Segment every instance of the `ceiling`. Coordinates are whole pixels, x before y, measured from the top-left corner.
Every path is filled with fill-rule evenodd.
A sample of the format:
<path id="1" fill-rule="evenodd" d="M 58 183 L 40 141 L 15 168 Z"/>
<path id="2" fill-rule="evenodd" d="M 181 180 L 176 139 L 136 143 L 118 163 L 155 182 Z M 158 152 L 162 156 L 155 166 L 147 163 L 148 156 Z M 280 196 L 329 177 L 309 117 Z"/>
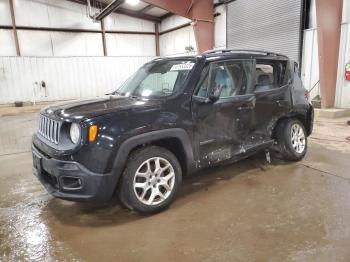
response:
<path id="1" fill-rule="evenodd" d="M 126 2 L 120 6 L 120 8 L 133 11 L 135 12 L 139 12 L 140 14 L 144 14 L 155 17 L 160 18 L 165 15 L 170 14 L 168 11 L 154 6 L 150 5 L 147 3 L 140 1 L 135 5 L 128 4 L 127 2 Z M 107 5 L 114 1 L 115 0 L 100 0 L 100 2 L 107 4 Z M 95 0 L 91 0 L 91 3 L 95 2 L 93 1 Z"/>

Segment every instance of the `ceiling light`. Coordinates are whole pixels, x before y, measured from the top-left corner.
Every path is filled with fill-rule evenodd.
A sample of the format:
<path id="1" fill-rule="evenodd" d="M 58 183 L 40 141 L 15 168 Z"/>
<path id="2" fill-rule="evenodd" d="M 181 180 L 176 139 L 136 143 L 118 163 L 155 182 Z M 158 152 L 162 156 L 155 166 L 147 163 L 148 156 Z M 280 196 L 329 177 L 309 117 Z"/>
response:
<path id="1" fill-rule="evenodd" d="M 135 5 L 136 5 L 141 1 L 137 0 L 126 0 L 126 3 L 134 6 Z"/>

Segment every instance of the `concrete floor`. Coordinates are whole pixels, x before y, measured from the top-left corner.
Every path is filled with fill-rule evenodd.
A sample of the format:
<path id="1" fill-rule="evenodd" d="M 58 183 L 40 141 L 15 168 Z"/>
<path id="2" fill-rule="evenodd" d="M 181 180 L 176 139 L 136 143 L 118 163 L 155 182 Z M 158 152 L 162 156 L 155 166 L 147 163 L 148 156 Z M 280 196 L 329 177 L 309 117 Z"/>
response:
<path id="1" fill-rule="evenodd" d="M 151 216 L 141 216 L 126 210 L 119 205 L 117 200 L 108 207 L 99 207 L 88 204 L 74 203 L 52 198 L 31 173 L 30 137 L 35 130 L 35 114 L 29 113 L 16 116 L 2 116 L 0 120 L 0 261 L 22 261 L 26 260 L 47 261 L 251 261 L 350 261 L 350 142 L 344 139 L 350 135 L 350 127 L 346 123 L 347 119 L 329 120 L 320 118 L 315 124 L 315 131 L 310 139 L 308 156 L 299 163 L 287 163 L 274 158 L 272 164 L 266 164 L 262 156 L 257 156 L 229 166 L 207 170 L 185 180 L 176 202 L 165 212 Z"/>

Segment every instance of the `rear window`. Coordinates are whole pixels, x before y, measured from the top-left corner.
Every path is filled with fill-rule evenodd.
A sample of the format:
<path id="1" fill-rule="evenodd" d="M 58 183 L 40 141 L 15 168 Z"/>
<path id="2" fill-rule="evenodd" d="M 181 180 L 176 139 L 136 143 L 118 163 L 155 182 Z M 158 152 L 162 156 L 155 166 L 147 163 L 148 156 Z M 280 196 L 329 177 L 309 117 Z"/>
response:
<path id="1" fill-rule="evenodd" d="M 257 92 L 266 91 L 284 86 L 288 83 L 287 61 L 262 60 L 261 60 L 256 60 L 256 77 L 255 82 L 256 80 L 255 91 Z"/>

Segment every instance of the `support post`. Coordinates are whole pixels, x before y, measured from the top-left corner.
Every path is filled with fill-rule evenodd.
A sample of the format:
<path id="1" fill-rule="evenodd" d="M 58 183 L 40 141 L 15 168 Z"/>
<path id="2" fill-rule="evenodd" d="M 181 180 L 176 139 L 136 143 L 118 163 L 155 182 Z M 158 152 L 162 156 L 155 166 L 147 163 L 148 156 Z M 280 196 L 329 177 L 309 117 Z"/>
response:
<path id="1" fill-rule="evenodd" d="M 342 0 L 316 0 L 316 11 L 318 42 L 319 64 L 320 85 L 321 97 L 321 104 L 322 108 L 327 108 L 334 107 L 335 101 L 336 84 L 338 63 L 341 27 L 342 13 Z"/>
<path id="2" fill-rule="evenodd" d="M 12 28 L 14 36 L 15 45 L 16 49 L 16 53 L 18 57 L 19 56 L 21 55 L 20 50 L 18 37 L 17 32 L 15 17 L 13 2 L 13 0 L 9 0 L 10 13 L 11 13 Z"/>
<path id="3" fill-rule="evenodd" d="M 155 23 L 155 40 L 156 52 L 156 56 L 160 56 L 160 42 L 159 27 L 159 23 Z"/>
<path id="4" fill-rule="evenodd" d="M 106 40 L 106 34 L 104 25 L 104 21 L 103 18 L 100 22 L 101 28 L 102 37 L 103 51 L 104 56 L 107 56 L 108 55 L 107 51 Z"/>

